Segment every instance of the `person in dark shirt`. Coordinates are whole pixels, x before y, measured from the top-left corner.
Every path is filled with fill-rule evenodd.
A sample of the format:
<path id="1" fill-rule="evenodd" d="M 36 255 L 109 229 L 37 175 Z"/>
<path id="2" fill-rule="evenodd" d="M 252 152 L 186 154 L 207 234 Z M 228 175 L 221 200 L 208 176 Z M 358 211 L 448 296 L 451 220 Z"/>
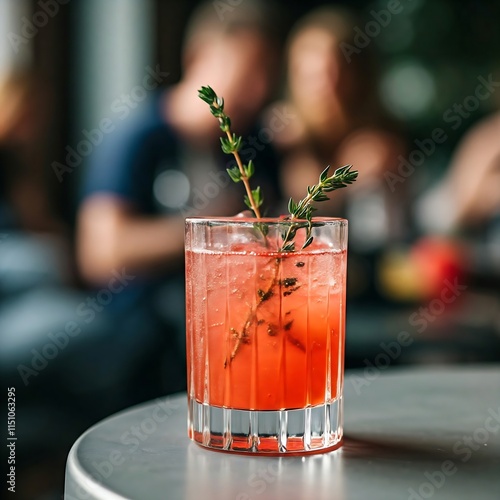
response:
<path id="1" fill-rule="evenodd" d="M 184 221 L 186 216 L 209 215 L 217 216 L 234 215 L 244 208 L 242 187 L 231 182 L 225 170 L 234 161 L 220 152 L 219 126 L 206 105 L 196 95 L 201 85 L 210 85 L 223 97 L 235 132 L 248 138 L 241 151 L 244 160 L 254 159 L 257 165 L 254 183 L 262 187 L 270 207 L 280 202 L 276 161 L 270 145 L 259 143 L 256 125 L 258 114 L 269 97 L 273 81 L 276 56 L 272 16 L 259 4 L 248 2 L 221 16 L 211 3 L 200 7 L 189 24 L 183 53 L 184 73 L 180 83 L 153 95 L 97 147 L 90 160 L 78 217 L 78 258 L 82 275 L 89 282 L 97 286 L 107 281 L 114 270 L 132 277 L 129 286 L 115 296 L 110 308 L 126 330 L 130 309 L 146 311 L 147 322 L 128 335 L 142 335 L 144 330 L 155 329 L 165 338 L 174 359 L 183 359 L 184 331 L 183 247 Z"/>

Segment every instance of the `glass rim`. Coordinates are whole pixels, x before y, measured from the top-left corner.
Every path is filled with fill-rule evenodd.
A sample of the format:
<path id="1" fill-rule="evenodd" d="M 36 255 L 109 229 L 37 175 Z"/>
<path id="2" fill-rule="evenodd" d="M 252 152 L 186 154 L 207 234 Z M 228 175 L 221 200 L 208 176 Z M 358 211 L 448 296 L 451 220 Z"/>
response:
<path id="1" fill-rule="evenodd" d="M 307 223 L 307 219 L 294 219 L 292 220 L 284 218 L 287 216 L 269 217 L 263 217 L 259 218 L 244 216 L 241 217 L 237 216 L 194 216 L 190 217 L 186 217 L 184 222 L 192 224 L 207 222 L 232 224 L 236 225 L 243 224 L 253 224 L 257 223 L 276 224 L 280 224 L 284 223 L 287 224 L 292 222 L 301 223 Z M 332 224 L 336 223 L 342 225 L 348 225 L 348 220 L 344 218 L 338 217 L 317 216 L 312 218 L 312 222 L 324 223 L 325 224 L 332 223 Z"/>

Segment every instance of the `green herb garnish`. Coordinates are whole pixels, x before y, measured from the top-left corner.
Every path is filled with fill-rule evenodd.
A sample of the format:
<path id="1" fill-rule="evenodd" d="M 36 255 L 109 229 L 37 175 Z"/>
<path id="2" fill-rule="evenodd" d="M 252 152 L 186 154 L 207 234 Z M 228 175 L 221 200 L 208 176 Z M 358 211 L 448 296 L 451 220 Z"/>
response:
<path id="1" fill-rule="evenodd" d="M 226 154 L 232 154 L 235 158 L 237 166 L 226 169 L 230 177 L 234 182 L 243 182 L 246 192 L 244 201 L 247 207 L 251 209 L 257 218 L 261 218 L 259 207 L 263 204 L 263 198 L 260 186 L 253 190 L 250 188 L 249 179 L 253 176 L 255 169 L 251 159 L 246 165 L 242 161 L 239 153 L 242 143 L 242 136 L 237 136 L 231 132 L 231 121 L 224 111 L 224 99 L 218 96 L 210 86 L 203 86 L 199 91 L 199 97 L 205 102 L 209 104 L 212 115 L 219 120 L 220 128 L 227 136 L 220 138 L 222 151 Z"/>
<path id="2" fill-rule="evenodd" d="M 347 165 L 337 169 L 332 176 L 328 177 L 329 166 L 320 174 L 318 184 L 311 186 L 307 188 L 308 195 L 297 203 L 291 198 L 289 199 L 288 208 L 290 215 L 285 220 L 292 221 L 287 230 L 282 233 L 283 244 L 280 251 L 289 252 L 295 250 L 295 244 L 293 240 L 298 229 L 302 228 L 306 228 L 306 238 L 302 248 L 303 249 L 310 245 L 313 240 L 311 233 L 313 227 L 318 224 L 312 221 L 313 212 L 317 210 L 311 203 L 325 201 L 330 199 L 325 193 L 331 192 L 337 189 L 341 189 L 354 182 L 358 176 L 358 171 L 351 171 L 352 165 Z M 297 219 L 307 221 L 305 222 L 292 222 Z"/>
<path id="3" fill-rule="evenodd" d="M 297 230 L 303 228 L 307 231 L 305 241 L 301 248 L 304 249 L 313 242 L 312 228 L 321 224 L 312 221 L 313 212 L 317 210 L 312 204 L 316 202 L 326 201 L 330 198 L 324 194 L 350 185 L 358 178 L 358 171 L 351 170 L 352 165 L 347 165 L 335 170 L 333 176 L 328 176 L 329 166 L 320 174 L 318 184 L 307 187 L 307 196 L 296 203 L 291 197 L 288 204 L 289 215 L 283 219 L 284 229 L 281 235 L 283 241 L 280 252 L 295 252 L 295 244 L 294 240 Z M 260 208 L 263 203 L 263 197 L 260 186 L 252 190 L 248 180 L 253 176 L 255 169 L 252 159 L 245 165 L 238 154 L 242 144 L 242 137 L 235 134 L 231 131 L 231 121 L 224 111 L 224 99 L 218 96 L 210 86 L 203 86 L 199 91 L 199 97 L 210 106 L 210 111 L 219 121 L 220 128 L 227 136 L 220 138 L 222 151 L 227 154 L 232 154 L 235 158 L 237 165 L 227 169 L 228 174 L 234 182 L 243 182 L 246 191 L 244 202 L 253 212 L 257 219 L 261 219 Z M 259 222 L 254 225 L 265 238 L 268 232 L 268 226 L 264 223 Z"/>

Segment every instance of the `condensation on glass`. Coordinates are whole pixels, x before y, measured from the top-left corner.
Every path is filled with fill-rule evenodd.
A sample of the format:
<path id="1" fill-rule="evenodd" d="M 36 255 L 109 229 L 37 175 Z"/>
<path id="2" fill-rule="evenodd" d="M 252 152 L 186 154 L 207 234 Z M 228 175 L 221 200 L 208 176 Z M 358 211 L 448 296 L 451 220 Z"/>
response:
<path id="1" fill-rule="evenodd" d="M 344 360 L 347 221 L 340 219 L 316 218 L 312 230 L 313 242 L 305 250 L 300 250 L 306 238 L 306 229 L 298 229 L 294 239 L 297 251 L 281 252 L 283 234 L 290 229 L 290 223 L 281 219 L 263 219 L 260 226 L 249 218 L 192 218 L 186 220 L 186 295 L 188 394 L 188 433 L 190 438 L 201 445 L 220 450 L 266 454 L 282 454 L 326 451 L 340 445 L 342 437 L 342 397 Z"/>

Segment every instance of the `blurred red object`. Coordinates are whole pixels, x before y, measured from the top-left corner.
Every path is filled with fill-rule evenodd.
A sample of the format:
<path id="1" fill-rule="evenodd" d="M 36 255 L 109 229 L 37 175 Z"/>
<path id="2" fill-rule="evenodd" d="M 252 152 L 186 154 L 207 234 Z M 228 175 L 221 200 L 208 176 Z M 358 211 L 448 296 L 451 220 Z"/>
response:
<path id="1" fill-rule="evenodd" d="M 463 285 L 467 260 L 465 251 L 462 245 L 455 241 L 441 237 L 431 236 L 433 237 L 425 237 L 417 241 L 412 247 L 409 254 L 410 260 L 415 268 L 421 298 L 428 299 L 439 297 L 442 291 L 449 283 L 454 284 L 458 283 Z"/>
<path id="2" fill-rule="evenodd" d="M 421 302 L 440 297 L 445 289 L 460 289 L 465 283 L 469 259 L 462 243 L 442 237 L 428 236 L 420 239 L 410 246 L 391 249 L 386 252 L 379 263 L 377 277 L 380 293 L 389 299 L 401 302 Z"/>

